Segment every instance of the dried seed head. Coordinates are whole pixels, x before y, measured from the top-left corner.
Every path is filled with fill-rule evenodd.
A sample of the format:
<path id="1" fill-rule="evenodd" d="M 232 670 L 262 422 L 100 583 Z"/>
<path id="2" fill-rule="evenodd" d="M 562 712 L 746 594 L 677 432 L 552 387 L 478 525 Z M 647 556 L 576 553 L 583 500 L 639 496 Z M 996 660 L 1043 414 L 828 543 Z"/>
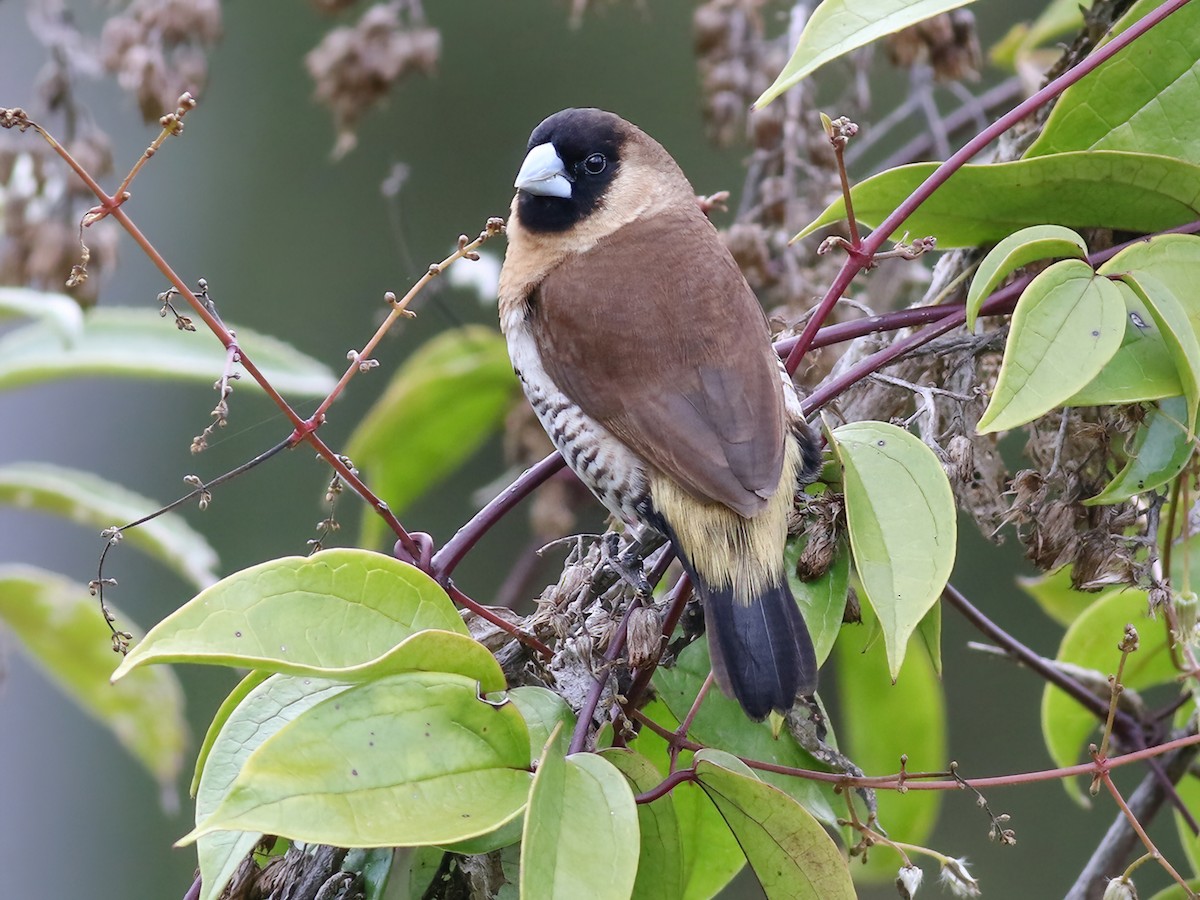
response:
<path id="1" fill-rule="evenodd" d="M 1123 875 L 1108 881 L 1103 896 L 1102 900 L 1138 900 L 1138 896 L 1134 882 L 1127 876 Z"/>
<path id="2" fill-rule="evenodd" d="M 923 870 L 919 867 L 909 864 L 900 868 L 895 882 L 899 895 L 904 900 L 913 900 L 923 880 Z"/>
<path id="3" fill-rule="evenodd" d="M 631 612 L 627 630 L 627 653 L 629 665 L 636 669 L 651 663 L 657 658 L 663 638 L 661 617 L 653 607 L 640 606 Z"/>

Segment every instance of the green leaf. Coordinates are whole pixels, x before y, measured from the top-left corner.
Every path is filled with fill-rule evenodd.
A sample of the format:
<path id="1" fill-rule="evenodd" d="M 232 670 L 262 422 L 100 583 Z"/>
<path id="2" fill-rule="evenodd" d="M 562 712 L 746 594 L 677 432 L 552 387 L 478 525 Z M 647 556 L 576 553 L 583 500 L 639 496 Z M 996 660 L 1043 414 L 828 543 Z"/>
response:
<path id="1" fill-rule="evenodd" d="M 270 677 L 271 673 L 260 671 L 252 671 L 239 682 L 222 703 L 211 720 L 198 753 L 188 794 L 195 798 L 210 753 L 227 721 L 252 691 Z"/>
<path id="2" fill-rule="evenodd" d="M 397 513 L 456 469 L 495 433 L 519 391 L 503 337 L 492 328 L 471 325 L 441 333 L 416 351 L 396 373 L 388 387 L 350 437 L 347 451 L 360 469 L 371 472 L 371 486 Z M 371 509 L 364 512 L 364 543 L 372 545 L 380 540 L 383 525 Z"/>
<path id="3" fill-rule="evenodd" d="M 1188 889 L 1194 893 L 1190 894 L 1186 893 L 1178 884 L 1173 884 L 1161 890 L 1153 895 L 1149 900 L 1192 900 L 1196 893 L 1200 891 L 1200 878 L 1193 878 L 1188 880 Z"/>
<path id="4" fill-rule="evenodd" d="M 803 539 L 797 539 L 788 543 L 785 555 L 785 563 L 789 584 L 800 607 L 813 642 L 818 665 L 822 664 L 828 656 L 840 632 L 849 588 L 849 548 L 841 540 L 830 569 L 820 577 L 810 581 L 805 581 L 795 576 L 796 561 L 802 551 Z"/>
<path id="5" fill-rule="evenodd" d="M 692 723 L 689 733 L 691 738 L 706 746 L 723 748 L 739 756 L 796 768 L 825 768 L 803 749 L 790 733 L 784 731 L 776 739 L 769 722 L 753 723 L 748 721 L 739 705 L 715 688 L 709 690 Z M 654 672 L 653 681 L 660 697 L 678 721 L 686 716 L 711 669 L 707 641 L 695 641 L 678 655 L 676 665 L 669 669 L 661 667 Z M 820 820 L 834 828 L 845 802 L 835 797 L 830 786 L 812 781 L 764 771 L 761 777 L 794 798 Z"/>
<path id="6" fill-rule="evenodd" d="M 966 328 L 973 332 L 979 310 L 982 304 L 1011 273 L 1035 261 L 1054 258 L 1069 257 L 1084 259 L 1087 253 L 1086 243 L 1078 234 L 1070 229 L 1055 225 L 1042 225 L 1025 228 L 1001 240 L 981 261 L 972 280 L 966 302 Z"/>
<path id="7" fill-rule="evenodd" d="M 841 426 L 831 433 L 831 445 L 843 469 L 847 521 L 855 567 L 867 598 L 881 622 L 892 676 L 897 678 L 911 634 L 942 593 L 954 564 L 956 548 L 956 513 L 952 491 L 941 464 L 929 448 L 909 432 L 887 423 L 864 421 Z"/>
<path id="8" fill-rule="evenodd" d="M 1099 594 L 1073 590 L 1071 583 L 1071 567 L 1065 565 L 1053 573 L 1032 577 L 1017 577 L 1017 584 L 1027 594 L 1034 599 L 1046 615 L 1064 627 L 1071 625 L 1079 615 L 1089 607 L 1099 598 Z"/>
<path id="9" fill-rule="evenodd" d="M 1007 34 L 991 47 L 988 56 L 994 64 L 1014 69 L 1034 50 L 1047 42 L 1079 31 L 1084 25 L 1082 10 L 1090 5 L 1090 0 L 1050 0 L 1032 24 L 1019 23 L 1013 26 Z"/>
<path id="10" fill-rule="evenodd" d="M 19 462 L 0 466 L 0 505 L 54 514 L 98 530 L 135 521 L 163 505 L 101 478 L 90 472 L 35 462 Z M 204 588 L 216 581 L 217 554 L 204 537 L 193 529 L 177 513 L 166 513 L 123 533 L 122 542 L 141 549 L 176 572 L 196 588 Z"/>
<path id="11" fill-rule="evenodd" d="M 703 749 L 694 756 L 698 782 L 719 810 L 737 839 L 769 899 L 786 898 L 821 900 L 853 900 L 856 895 L 846 860 L 820 823 L 806 810 L 786 794 L 748 774 L 728 766 L 728 754 Z"/>
<path id="12" fill-rule="evenodd" d="M 304 841 L 345 847 L 444 844 L 488 833 L 521 813 L 530 790 L 528 734 L 518 710 L 511 704 L 496 705 L 479 699 L 476 681 L 454 674 L 413 672 L 393 675 L 353 687 L 318 704 L 279 730 L 250 755 L 223 803 L 184 841 L 218 830 L 254 830 Z"/>
<path id="13" fill-rule="evenodd" d="M 1165 345 L 1174 363 L 1187 403 L 1179 419 L 1186 423 L 1187 434 L 1194 437 L 1197 406 L 1200 402 L 1200 345 L 1183 302 L 1168 287 L 1147 271 L 1124 274 L 1120 280 L 1135 292 L 1150 312 L 1164 340 Z"/>
<path id="14" fill-rule="evenodd" d="M 682 900 L 684 889 L 684 873 L 680 831 L 675 806 L 668 795 L 651 802 L 636 805 L 641 839 L 637 874 L 632 893 L 633 900 Z M 637 793 L 644 793 L 658 786 L 664 778 L 657 767 L 645 757 L 631 750 L 611 748 L 601 752 L 600 756 L 609 762 L 625 776 Z"/>
<path id="15" fill-rule="evenodd" d="M 83 328 L 83 313 L 78 303 L 68 295 L 38 291 L 27 288 L 0 286 L 0 320 L 13 317 L 33 318 L 41 321 L 60 336 L 68 344 L 77 339 Z"/>
<path id="16" fill-rule="evenodd" d="M 414 567 L 384 555 L 356 549 L 332 549 L 306 557 L 284 557 L 237 572 L 205 590 L 153 628 L 144 640 L 134 646 L 112 677 L 118 679 L 137 666 L 151 663 L 184 662 L 240 666 L 315 675 L 361 665 L 378 659 L 420 630 L 435 629 L 466 634 L 466 628 L 443 590 L 429 576 Z"/>
<path id="17" fill-rule="evenodd" d="M 917 633 L 925 648 L 935 676 L 940 679 L 942 675 L 941 639 L 942 631 L 942 608 L 940 603 L 935 603 L 921 620 L 918 626 Z"/>
<path id="18" fill-rule="evenodd" d="M 1036 142 L 1024 153 L 1027 158 L 1078 150 L 1125 150 L 1173 157 L 1200 163 L 1200 121 L 1191 113 L 1200 103 L 1200 7 L 1189 3 L 1064 92 L 1055 105 Z M 1098 50 L 1158 6 L 1162 0 L 1144 0 L 1131 9 L 1097 46 Z"/>
<path id="19" fill-rule="evenodd" d="M 1140 633 L 1140 649 L 1128 657 L 1122 682 L 1129 688 L 1139 690 L 1152 685 L 1172 682 L 1178 674 L 1173 665 L 1165 639 L 1165 629 L 1147 620 L 1147 596 L 1145 591 L 1117 588 L 1104 594 L 1076 618 L 1065 633 L 1056 656 L 1057 661 L 1097 672 L 1100 680 L 1116 672 L 1120 657 L 1117 647 L 1122 638 L 1125 624 L 1133 623 Z M 1061 767 L 1073 765 L 1079 761 L 1089 738 L 1099 727 L 1098 719 L 1057 687 L 1047 685 L 1042 694 L 1041 721 L 1044 740 L 1055 765 Z M 1076 779 L 1064 780 L 1064 786 L 1070 796 L 1082 805 L 1088 805 Z"/>
<path id="20" fill-rule="evenodd" d="M 822 65 L 882 37 L 947 11 L 967 4 L 972 0 L 823 0 L 807 21 L 791 58 L 775 81 L 755 102 L 754 108 L 762 108 Z"/>
<path id="21" fill-rule="evenodd" d="M 558 726 L 565 733 L 569 733 L 575 728 L 576 714 L 560 695 L 545 688 L 529 685 L 510 689 L 505 696 L 513 702 L 522 715 L 530 734 L 531 752 L 535 765 L 540 761 L 541 752 Z"/>
<path id="22" fill-rule="evenodd" d="M 907 754 L 909 771 L 936 771 L 944 768 L 947 761 L 946 716 L 944 693 L 927 654 L 916 652 L 909 654 L 893 684 L 884 647 L 878 640 L 864 649 L 862 643 L 871 626 L 871 609 L 863 608 L 864 624 L 859 640 L 843 639 L 834 651 L 835 683 L 838 692 L 839 734 L 843 751 L 864 771 L 872 774 L 898 771 L 901 755 Z M 910 844 L 924 844 L 932 833 L 941 804 L 941 794 L 930 791 L 897 792 L 880 790 L 877 795 L 880 825 L 891 835 Z M 894 880 L 897 864 L 894 854 L 872 853 L 862 868 L 855 866 L 856 875 L 861 871 L 874 881 Z"/>
<path id="23" fill-rule="evenodd" d="M 114 657 L 108 624 L 87 587 L 48 571 L 30 566 L 10 564 L 0 566 L 0 620 L 16 634 L 24 650 L 53 682 L 85 712 L 105 726 L 158 782 L 166 802 L 174 802 L 175 784 L 182 765 L 187 729 L 183 715 L 184 697 L 176 676 L 168 670 L 140 672 L 116 687 L 108 683 Z M 137 634 L 125 616 L 114 609 L 119 627 Z"/>
<path id="24" fill-rule="evenodd" d="M 670 795 L 680 831 L 685 900 L 711 900 L 745 867 L 745 857 L 725 821 L 698 785 L 687 782 L 675 786 Z M 641 731 L 629 747 L 655 764 L 660 776 L 665 777 L 669 769 L 668 746 L 664 740 L 648 728 Z M 671 731 L 679 728 L 679 722 L 661 700 L 655 700 L 643 707 L 643 712 L 655 722 Z M 677 759 L 680 767 L 690 767 L 692 756 L 691 751 L 682 751 Z"/>
<path id="25" fill-rule="evenodd" d="M 225 798 L 252 752 L 287 724 L 320 702 L 346 691 L 351 686 L 322 679 L 275 675 L 251 681 L 264 673 L 251 673 L 230 696 L 219 711 L 209 732 L 213 739 L 201 769 L 198 761 L 195 822 L 198 826 L 214 812 Z M 202 881 L 201 900 L 217 900 L 243 859 L 255 846 L 263 835 L 260 831 L 230 831 L 203 834 L 196 842 Z"/>
<path id="26" fill-rule="evenodd" d="M 393 868 L 395 857 L 394 849 L 389 847 L 380 848 L 356 848 L 349 851 L 343 861 L 341 868 L 342 872 L 360 872 L 363 877 L 363 900 L 385 900 L 385 893 Z"/>
<path id="27" fill-rule="evenodd" d="M 1126 309 L 1125 330 L 1121 346 L 1097 376 L 1086 386 L 1067 400 L 1063 405 L 1073 407 L 1140 402 L 1180 395 L 1183 391 L 1175 363 L 1150 311 L 1133 290 L 1117 281 Z M 1107 274 L 1103 265 L 1098 274 Z"/>
<path id="28" fill-rule="evenodd" d="M 1173 816 L 1177 835 L 1191 871 L 1195 873 L 1200 865 L 1200 836 L 1196 835 L 1179 811 L 1174 809 Z M 1175 787 L 1184 808 L 1188 810 L 1200 809 L 1200 780 L 1190 773 L 1178 781 Z"/>
<path id="29" fill-rule="evenodd" d="M 212 334 L 183 332 L 159 318 L 153 309 L 98 307 L 86 312 L 82 333 L 69 343 L 50 325 L 38 322 L 14 330 L 0 337 L 0 389 L 67 378 L 99 376 L 184 379 L 210 385 L 226 367 L 226 351 Z M 332 372 L 324 365 L 279 340 L 245 328 L 232 326 L 238 335 L 238 343 L 280 393 L 316 397 L 326 395 L 337 382 Z M 255 385 L 248 377 L 237 384 Z"/>
<path id="30" fill-rule="evenodd" d="M 1126 309 L 1121 296 L 1128 289 L 1095 274 L 1085 261 L 1067 260 L 1054 264 L 1034 278 L 1022 295 L 1013 314 L 1002 366 L 991 400 L 976 428 L 982 434 L 1006 430 L 1027 423 L 1059 406 L 1091 382 L 1120 347 L 1125 329 Z"/>
<path id="31" fill-rule="evenodd" d="M 1104 227 L 1146 234 L 1200 219 L 1200 166 L 1164 156 L 1111 151 L 1088 151 L 1059 154 L 1005 163 L 967 165 L 954 174 L 893 233 L 936 236 L 939 248 L 971 247 L 996 242 L 1024 227 L 1052 223 L 1072 228 Z M 876 227 L 938 167 L 938 163 L 919 163 L 889 170 L 863 181 L 851 190 L 857 221 Z M 798 239 L 845 217 L 844 201 L 839 198 L 794 238 Z"/>
<path id="32" fill-rule="evenodd" d="M 1155 489 L 1173 480 L 1186 466 L 1194 451 L 1194 440 L 1189 437 L 1183 421 L 1188 411 L 1188 402 L 1181 397 L 1164 399 L 1149 412 L 1147 420 L 1139 426 L 1134 436 L 1127 463 L 1112 481 L 1096 496 L 1084 501 L 1084 505 L 1100 505 L 1124 502 L 1141 493 Z"/>
<path id="33" fill-rule="evenodd" d="M 586 897 L 602 900 L 629 900 L 633 891 L 639 855 L 638 815 L 633 795 L 623 775 L 609 762 L 595 754 L 579 753 L 563 758 L 554 749 L 558 728 L 546 745 L 531 789 L 520 858 L 520 893 L 522 900 Z"/>

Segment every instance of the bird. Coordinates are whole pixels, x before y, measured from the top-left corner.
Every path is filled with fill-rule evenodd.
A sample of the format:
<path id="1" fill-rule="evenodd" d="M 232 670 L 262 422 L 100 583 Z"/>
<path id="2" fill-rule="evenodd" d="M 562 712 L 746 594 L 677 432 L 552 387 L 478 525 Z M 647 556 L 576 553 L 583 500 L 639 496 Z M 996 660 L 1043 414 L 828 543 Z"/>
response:
<path id="1" fill-rule="evenodd" d="M 787 580 L 783 553 L 795 494 L 820 468 L 820 449 L 803 415 L 797 391 L 773 349 L 765 313 L 679 166 L 662 144 L 613 112 L 572 107 L 549 116 L 533 130 L 517 175 L 498 290 L 500 322 L 514 370 L 537 417 L 570 468 L 611 513 L 635 529 L 651 528 L 668 538 L 701 599 L 715 682 L 755 721 L 786 711 L 817 688 L 817 664 L 811 638 Z"/>

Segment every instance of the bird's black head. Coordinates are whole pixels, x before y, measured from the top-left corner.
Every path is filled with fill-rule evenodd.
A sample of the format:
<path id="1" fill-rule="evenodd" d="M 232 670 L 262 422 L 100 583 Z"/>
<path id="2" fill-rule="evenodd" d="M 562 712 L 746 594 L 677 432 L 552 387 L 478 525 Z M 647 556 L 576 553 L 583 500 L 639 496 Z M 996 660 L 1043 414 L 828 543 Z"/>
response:
<path id="1" fill-rule="evenodd" d="M 517 210 L 522 224 L 531 231 L 560 232 L 570 229 L 602 205 L 606 193 L 620 167 L 622 146 L 630 128 L 619 116 L 597 109 L 573 109 L 561 111 L 547 118 L 532 132 L 528 145 L 528 152 L 519 172 L 515 186 L 519 189 Z"/>

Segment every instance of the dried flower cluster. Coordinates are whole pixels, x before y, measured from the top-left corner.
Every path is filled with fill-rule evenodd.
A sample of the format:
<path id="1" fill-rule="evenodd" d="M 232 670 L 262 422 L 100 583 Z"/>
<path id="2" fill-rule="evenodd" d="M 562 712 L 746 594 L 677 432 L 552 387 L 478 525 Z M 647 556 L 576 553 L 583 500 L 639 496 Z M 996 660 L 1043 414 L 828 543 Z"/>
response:
<path id="1" fill-rule="evenodd" d="M 0 227 L 0 284 L 23 285 L 56 292 L 67 292 L 85 306 L 96 302 L 99 286 L 98 279 L 89 279 L 67 289 L 68 275 L 81 258 L 79 218 L 95 199 L 77 179 L 66 177 L 60 160 L 49 149 L 25 140 L 18 151 L 16 143 L 0 142 L 0 211 L 3 217 Z M 111 150 L 106 136 L 92 129 L 69 145 L 68 150 L 96 176 L 112 173 Z M 87 231 L 87 243 L 90 250 L 89 270 L 95 275 L 114 266 L 119 235 L 113 222 L 99 222 Z"/>
<path id="2" fill-rule="evenodd" d="M 982 61 L 982 55 L 975 27 L 975 16 L 967 9 L 959 9 L 930 18 L 889 36 L 884 42 L 890 59 L 897 67 L 909 68 L 920 64 L 930 66 L 937 81 L 978 80 Z"/>
<path id="3" fill-rule="evenodd" d="M 441 34 L 435 29 L 427 26 L 418 0 L 395 0 L 371 6 L 355 25 L 335 28 L 306 56 L 306 66 L 315 83 L 315 98 L 332 110 L 338 134 L 333 155 L 341 157 L 356 145 L 355 127 L 365 113 L 385 98 L 394 83 L 413 73 L 433 74 L 441 53 Z"/>
<path id="4" fill-rule="evenodd" d="M 121 87 L 135 96 L 144 120 L 153 123 L 176 105 L 176 99 L 185 92 L 201 97 L 208 78 L 207 53 L 222 36 L 222 14 L 219 0 L 133 0 L 123 13 L 110 18 L 106 23 L 101 34 L 101 59 L 105 69 L 116 76 Z"/>

